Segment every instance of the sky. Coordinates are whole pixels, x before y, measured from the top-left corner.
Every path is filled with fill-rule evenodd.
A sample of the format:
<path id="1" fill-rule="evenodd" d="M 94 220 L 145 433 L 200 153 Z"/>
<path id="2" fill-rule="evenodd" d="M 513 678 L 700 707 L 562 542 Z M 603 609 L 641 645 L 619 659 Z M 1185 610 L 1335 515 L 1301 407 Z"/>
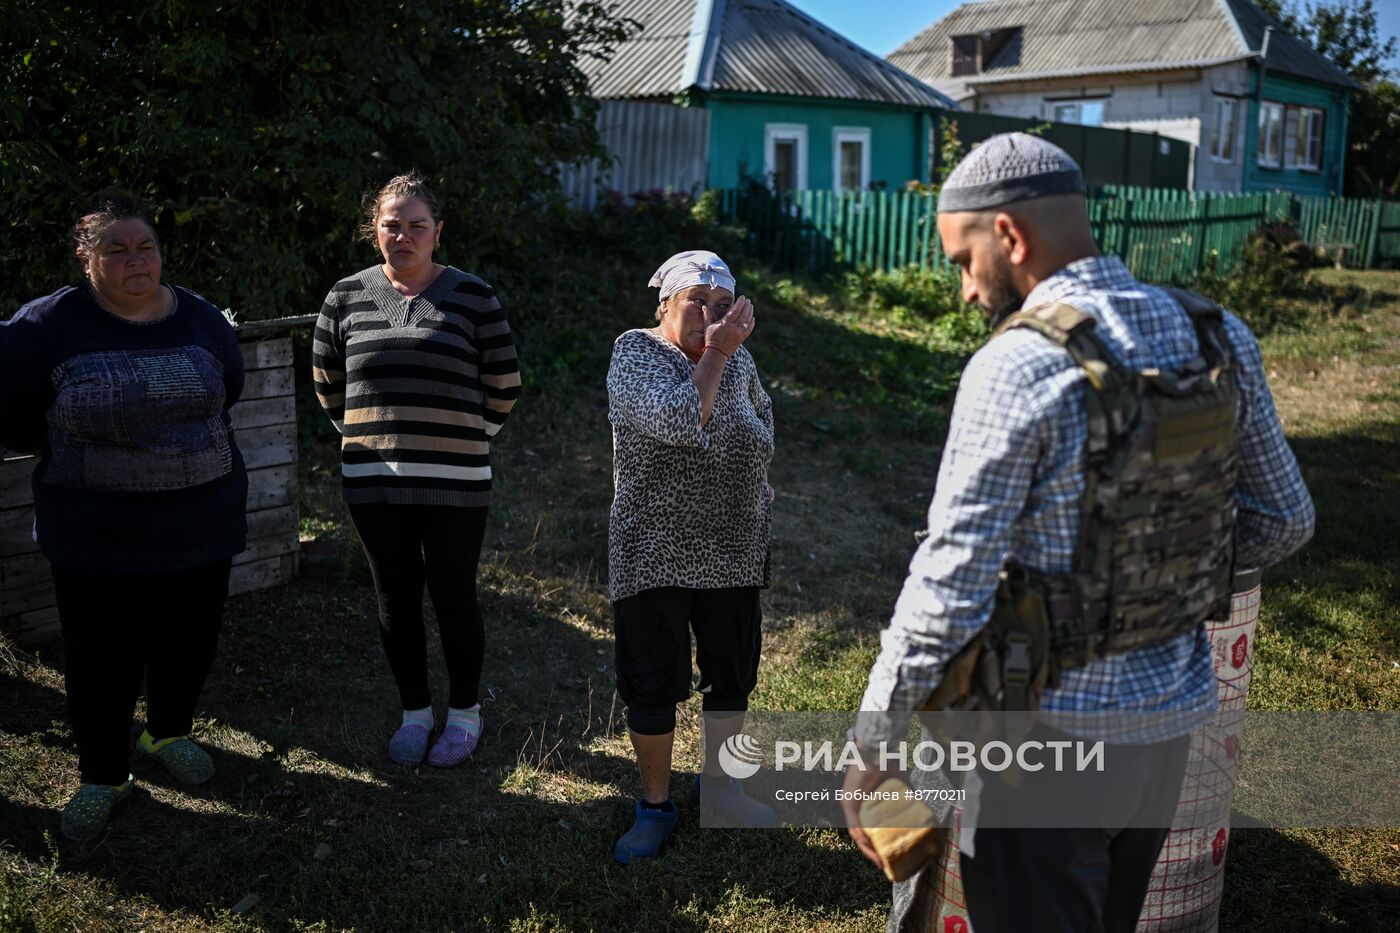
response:
<path id="1" fill-rule="evenodd" d="M 962 0 L 789 0 L 792 4 L 857 44 L 883 57 L 907 40 L 960 5 Z M 1376 0 L 1379 26 L 1384 36 L 1400 35 L 1400 0 Z M 1400 71 L 1400 55 L 1391 59 L 1391 65 Z"/>

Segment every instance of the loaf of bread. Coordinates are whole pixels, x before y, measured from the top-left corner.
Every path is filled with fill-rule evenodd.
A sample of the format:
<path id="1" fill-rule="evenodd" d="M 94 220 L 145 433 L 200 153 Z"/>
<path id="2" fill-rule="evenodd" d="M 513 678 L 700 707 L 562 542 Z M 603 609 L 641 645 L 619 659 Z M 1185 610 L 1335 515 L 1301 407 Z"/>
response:
<path id="1" fill-rule="evenodd" d="M 941 857 L 946 840 L 946 831 L 938 825 L 934 811 L 911 793 L 909 785 L 901 780 L 889 777 L 874 791 L 872 798 L 862 803 L 859 812 L 860 824 L 884 862 L 884 872 L 892 882 L 904 881 Z"/>

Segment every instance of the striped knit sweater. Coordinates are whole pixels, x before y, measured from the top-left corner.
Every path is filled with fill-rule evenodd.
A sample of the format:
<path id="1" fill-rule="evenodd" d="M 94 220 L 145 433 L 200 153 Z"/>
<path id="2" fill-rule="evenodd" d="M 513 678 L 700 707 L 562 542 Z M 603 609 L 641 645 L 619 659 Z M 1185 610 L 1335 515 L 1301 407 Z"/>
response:
<path id="1" fill-rule="evenodd" d="M 337 282 L 327 296 L 317 323 L 313 351 L 313 377 L 318 399 L 342 435 L 342 470 L 345 500 L 350 504 L 375 503 L 474 506 L 489 505 L 491 487 L 490 440 L 501 427 L 519 395 L 521 380 L 509 326 L 489 284 L 450 266 L 420 295 L 406 300 L 392 286 L 378 264 Z"/>

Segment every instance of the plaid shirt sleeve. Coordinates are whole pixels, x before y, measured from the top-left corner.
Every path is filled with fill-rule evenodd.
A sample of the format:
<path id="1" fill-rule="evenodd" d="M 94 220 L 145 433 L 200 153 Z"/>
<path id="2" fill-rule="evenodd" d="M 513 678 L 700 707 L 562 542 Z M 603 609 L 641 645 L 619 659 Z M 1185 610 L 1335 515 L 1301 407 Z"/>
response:
<path id="1" fill-rule="evenodd" d="M 929 515 L 929 534 L 916 551 L 890 624 L 881 637 L 881 650 L 873 668 L 861 708 L 863 712 L 857 722 L 855 737 L 870 746 L 905 734 L 909 712 L 921 706 L 940 678 L 944 665 L 989 621 L 1003 556 L 1011 550 L 1013 525 L 1024 510 L 1041 451 L 1050 442 L 1042 407 L 1047 393 L 1036 392 L 1016 353 L 1002 352 L 1019 342 L 1019 335 L 1007 335 L 984 348 L 970 362 L 960 383 Z"/>
<path id="2" fill-rule="evenodd" d="M 1302 547 L 1313 536 L 1315 509 L 1294 455 L 1286 441 L 1265 376 L 1260 347 L 1250 330 L 1233 315 L 1226 315 L 1226 333 L 1236 356 L 1242 409 L 1238 420 L 1239 474 L 1236 497 L 1236 566 L 1240 569 L 1261 568 L 1279 562 Z"/>

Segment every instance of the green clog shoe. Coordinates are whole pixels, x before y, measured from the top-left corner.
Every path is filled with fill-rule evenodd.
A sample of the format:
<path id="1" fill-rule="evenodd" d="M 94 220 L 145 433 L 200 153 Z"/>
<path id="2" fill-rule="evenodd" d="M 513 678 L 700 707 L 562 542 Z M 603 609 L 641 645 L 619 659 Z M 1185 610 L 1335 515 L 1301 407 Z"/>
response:
<path id="1" fill-rule="evenodd" d="M 62 810 L 60 828 L 63 835 L 72 841 L 83 842 L 91 840 L 101 833 L 116 805 L 129 796 L 134 786 L 134 780 L 130 777 L 122 784 L 117 786 L 93 784 L 83 784 Z"/>
<path id="2" fill-rule="evenodd" d="M 144 733 L 135 745 L 140 753 L 159 762 L 176 780 L 189 785 L 203 784 L 212 778 L 215 770 L 212 759 L 207 752 L 187 737 L 179 737 L 153 742 L 148 733 Z"/>

